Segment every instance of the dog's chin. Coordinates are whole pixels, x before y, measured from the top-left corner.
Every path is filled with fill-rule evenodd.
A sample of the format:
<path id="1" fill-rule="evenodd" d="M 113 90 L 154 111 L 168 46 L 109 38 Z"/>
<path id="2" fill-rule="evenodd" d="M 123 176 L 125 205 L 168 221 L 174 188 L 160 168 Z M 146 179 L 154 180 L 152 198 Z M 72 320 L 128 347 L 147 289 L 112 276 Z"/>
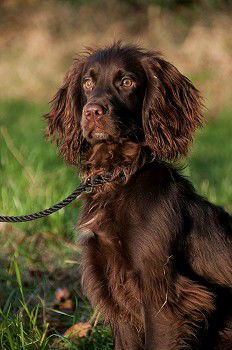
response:
<path id="1" fill-rule="evenodd" d="M 121 143 L 126 141 L 130 141 L 136 143 L 141 143 L 143 142 L 143 138 L 139 138 L 139 137 L 133 134 L 127 133 L 119 133 L 111 134 L 104 131 L 92 131 L 86 134 L 83 133 L 83 135 L 86 140 L 89 144 L 93 145 L 97 143 L 102 143 L 106 142 Z"/>
<path id="2" fill-rule="evenodd" d="M 105 132 L 101 131 L 92 131 L 88 133 L 85 138 L 86 138 L 87 141 L 92 144 L 96 144 L 95 143 L 107 141 L 112 139 L 112 136 Z"/>
<path id="3" fill-rule="evenodd" d="M 83 136 L 86 140 L 88 143 L 93 145 L 97 143 L 111 142 L 116 143 L 120 143 L 125 140 L 130 141 L 137 143 L 141 143 L 141 138 L 133 132 L 132 133 L 129 131 L 125 132 L 113 130 L 108 131 L 96 128 L 96 129 L 91 130 L 83 128 Z"/>

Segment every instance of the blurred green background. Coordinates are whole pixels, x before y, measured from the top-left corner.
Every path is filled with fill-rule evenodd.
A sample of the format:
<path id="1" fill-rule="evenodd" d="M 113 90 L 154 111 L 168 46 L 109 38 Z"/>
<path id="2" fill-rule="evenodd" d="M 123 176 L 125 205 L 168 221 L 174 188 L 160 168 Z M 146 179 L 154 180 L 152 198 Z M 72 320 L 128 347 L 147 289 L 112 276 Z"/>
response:
<path id="1" fill-rule="evenodd" d="M 0 215 L 26 214 L 47 207 L 60 200 L 74 189 L 79 181 L 76 169 L 69 169 L 57 155 L 54 147 L 45 140 L 43 133 L 45 125 L 41 116 L 48 111 L 49 104 L 73 58 L 87 47 L 101 47 L 121 38 L 125 42 L 132 42 L 150 49 L 160 50 L 179 70 L 190 78 L 201 92 L 205 100 L 206 127 L 198 133 L 189 157 L 184 163 L 188 165 L 185 171 L 200 193 L 232 212 L 232 105 L 231 101 L 232 93 L 232 5 L 230 0 L 117 0 L 100 1 L 94 0 L 1 0 L 0 5 L 0 184 Z M 97 312 L 93 312 L 81 292 L 78 269 L 79 251 L 76 242 L 75 226 L 81 203 L 77 201 L 65 209 L 47 218 L 30 223 L 13 225 L 0 223 L 0 349 L 18 350 L 23 349 L 112 349 L 112 342 L 109 330 L 103 324 Z M 88 336 L 69 339 L 63 336 L 65 330 L 75 323 L 88 321 L 92 324 Z M 62 306 L 56 295 L 58 289 L 68 289 L 71 306 Z"/>

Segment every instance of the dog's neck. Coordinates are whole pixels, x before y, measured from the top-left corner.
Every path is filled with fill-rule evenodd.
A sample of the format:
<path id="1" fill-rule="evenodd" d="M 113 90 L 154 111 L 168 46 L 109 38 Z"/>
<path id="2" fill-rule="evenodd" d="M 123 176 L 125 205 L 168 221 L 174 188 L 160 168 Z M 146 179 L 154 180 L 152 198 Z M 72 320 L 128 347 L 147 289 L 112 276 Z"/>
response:
<path id="1" fill-rule="evenodd" d="M 151 155 L 149 151 L 142 144 L 138 144 L 127 140 L 125 140 L 119 143 L 107 142 L 98 143 L 92 146 L 86 154 L 83 162 L 82 169 L 82 175 L 85 179 L 99 175 L 110 174 L 110 181 L 115 183 L 126 183 L 135 172 L 139 169 L 147 162 L 151 160 Z"/>

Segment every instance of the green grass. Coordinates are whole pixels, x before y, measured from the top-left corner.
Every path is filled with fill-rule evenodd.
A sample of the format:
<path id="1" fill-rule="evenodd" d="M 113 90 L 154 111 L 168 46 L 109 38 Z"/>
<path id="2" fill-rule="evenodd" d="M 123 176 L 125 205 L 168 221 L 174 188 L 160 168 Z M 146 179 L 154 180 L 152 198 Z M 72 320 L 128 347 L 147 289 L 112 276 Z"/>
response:
<path id="1" fill-rule="evenodd" d="M 47 107 L 20 101 L 9 101 L 1 103 L 0 114 L 0 140 L 1 158 L 0 162 L 1 176 L 0 182 L 1 186 L 1 207 L 2 211 L 9 215 L 15 213 L 17 214 L 28 213 L 47 207 L 61 199 L 75 189 L 79 183 L 76 169 L 70 169 L 64 165 L 62 160 L 57 157 L 55 153 L 55 148 L 44 139 L 43 132 L 45 125 L 41 117 L 46 111 Z M 29 233 L 32 231 L 44 229 L 68 236 L 74 230 L 70 224 L 70 220 L 72 217 L 75 224 L 75 218 L 79 208 L 79 203 L 77 202 L 65 210 L 59 211 L 55 216 L 51 216 L 45 219 L 25 224 L 20 224 L 20 228 Z"/>
<path id="2" fill-rule="evenodd" d="M 213 120 L 201 130 L 198 134 L 191 153 L 189 161 L 189 174 L 190 178 L 199 192 L 213 202 L 223 206 L 229 211 L 232 212 L 232 156 L 232 111 L 228 109 L 224 111 L 224 113 Z"/>
<path id="3" fill-rule="evenodd" d="M 45 219 L 22 224 L 0 224 L 0 244 L 1 248 L 0 261 L 0 350 L 57 349 L 98 350 L 102 349 L 109 350 L 113 348 L 109 329 L 100 322 L 87 337 L 80 338 L 77 344 L 63 337 L 64 331 L 72 325 L 93 318 L 91 308 L 82 294 L 77 270 L 79 251 L 75 243 L 76 235 L 74 230 L 81 202 L 76 201 L 66 208 Z M 0 215 L 20 215 L 40 210 L 62 199 L 72 191 L 79 183 L 76 169 L 69 169 L 57 155 L 54 147 L 44 139 L 43 133 L 44 125 L 41 115 L 45 113 L 48 107 L 22 101 L 0 101 L 0 211 Z M 186 171 L 198 191 L 212 201 L 224 206 L 227 210 L 232 211 L 232 156 L 232 126 L 231 111 L 227 110 L 202 130 L 198 134 L 188 161 L 189 165 Z M 53 304 L 56 288 L 69 288 L 74 305 L 72 312 L 58 312 Z"/>

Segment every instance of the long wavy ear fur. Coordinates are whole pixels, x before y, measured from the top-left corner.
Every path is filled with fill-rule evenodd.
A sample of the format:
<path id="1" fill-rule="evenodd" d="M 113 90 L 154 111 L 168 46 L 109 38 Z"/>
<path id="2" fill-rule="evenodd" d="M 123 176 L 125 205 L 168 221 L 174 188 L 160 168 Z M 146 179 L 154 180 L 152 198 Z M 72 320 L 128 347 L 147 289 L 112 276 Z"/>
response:
<path id="1" fill-rule="evenodd" d="M 179 156 L 184 156 L 187 154 L 189 145 L 191 143 L 194 131 L 202 125 L 202 117 L 201 113 L 202 101 L 201 97 L 198 91 L 187 78 L 180 73 L 174 66 L 161 58 L 159 53 L 153 52 L 145 54 L 142 62 L 147 78 L 147 91 L 144 99 L 143 112 L 143 124 L 145 135 L 146 143 L 152 150 L 156 158 L 162 160 L 174 160 Z"/>
<path id="2" fill-rule="evenodd" d="M 59 152 L 64 158 L 67 163 L 71 165 L 76 165 L 80 156 L 83 141 L 80 124 L 82 106 L 81 85 L 81 77 L 84 61 L 80 58 L 74 61 L 74 63 L 70 70 L 67 73 L 60 89 L 59 89 L 51 102 L 52 106 L 50 112 L 44 116 L 48 124 L 46 131 L 46 136 L 55 141 L 59 148 Z"/>

